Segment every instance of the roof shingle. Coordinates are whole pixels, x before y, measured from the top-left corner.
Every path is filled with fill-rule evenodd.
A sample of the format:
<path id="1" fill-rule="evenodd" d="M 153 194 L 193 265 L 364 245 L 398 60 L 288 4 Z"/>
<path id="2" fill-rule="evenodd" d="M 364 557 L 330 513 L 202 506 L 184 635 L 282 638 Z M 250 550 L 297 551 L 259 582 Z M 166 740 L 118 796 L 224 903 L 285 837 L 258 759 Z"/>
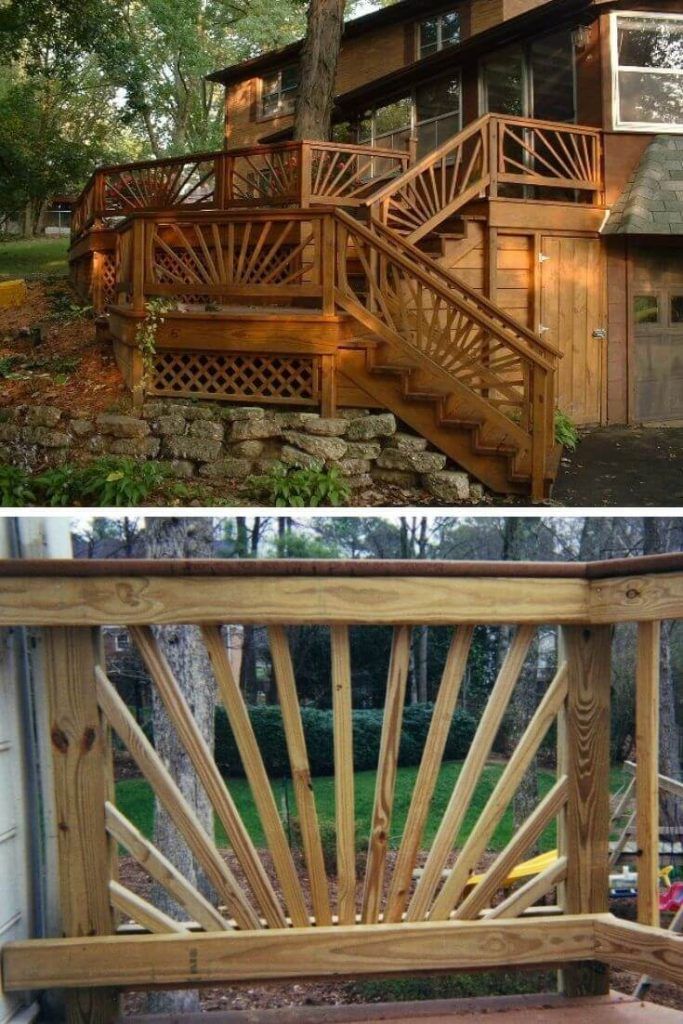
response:
<path id="1" fill-rule="evenodd" d="M 658 135 L 652 141 L 644 153 L 630 181 L 611 210 L 610 215 L 602 230 L 602 234 L 652 234 L 683 235 L 683 136 Z"/>

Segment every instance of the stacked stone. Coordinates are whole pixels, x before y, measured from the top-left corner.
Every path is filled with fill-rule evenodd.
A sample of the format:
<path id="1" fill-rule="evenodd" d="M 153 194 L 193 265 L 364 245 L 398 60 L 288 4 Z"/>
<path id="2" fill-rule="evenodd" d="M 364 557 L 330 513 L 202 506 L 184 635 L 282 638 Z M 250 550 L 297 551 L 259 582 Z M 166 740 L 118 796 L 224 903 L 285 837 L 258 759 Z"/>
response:
<path id="1" fill-rule="evenodd" d="M 0 458 L 13 462 L 12 450 L 33 445 L 36 464 L 63 461 L 69 451 L 92 457 L 109 454 L 161 462 L 174 478 L 217 481 L 224 479 L 243 480 L 252 475 L 265 473 L 278 461 L 290 466 L 313 469 L 336 468 L 353 490 L 366 489 L 379 482 L 409 488 L 425 487 L 436 499 L 447 503 L 482 499 L 483 488 L 471 483 L 466 473 L 447 467 L 447 456 L 431 449 L 426 439 L 399 430 L 394 415 L 355 409 L 341 409 L 335 418 L 323 418 L 312 412 L 291 412 L 272 408 L 158 400 L 146 402 L 139 417 L 109 413 L 90 418 L 83 415 L 70 416 L 51 406 L 22 407 L 6 413 L 0 424 Z"/>

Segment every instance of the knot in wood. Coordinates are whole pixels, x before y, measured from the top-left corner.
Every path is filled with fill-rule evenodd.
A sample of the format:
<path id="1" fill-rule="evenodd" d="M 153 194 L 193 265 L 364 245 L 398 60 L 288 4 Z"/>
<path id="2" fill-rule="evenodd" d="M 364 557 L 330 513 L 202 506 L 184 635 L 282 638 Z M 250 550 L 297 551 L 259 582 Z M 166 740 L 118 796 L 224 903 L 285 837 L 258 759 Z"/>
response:
<path id="1" fill-rule="evenodd" d="M 66 754 L 69 746 L 69 740 L 66 734 L 58 726 L 54 726 L 51 731 L 51 738 L 53 746 L 62 754 Z"/>
<path id="2" fill-rule="evenodd" d="M 81 748 L 83 753 L 88 753 L 92 748 L 96 739 L 96 730 L 92 727 L 87 727 L 84 731 L 81 743 Z"/>
<path id="3" fill-rule="evenodd" d="M 638 598 L 640 595 L 640 591 L 635 588 L 630 588 L 626 593 L 627 599 L 632 600 Z"/>

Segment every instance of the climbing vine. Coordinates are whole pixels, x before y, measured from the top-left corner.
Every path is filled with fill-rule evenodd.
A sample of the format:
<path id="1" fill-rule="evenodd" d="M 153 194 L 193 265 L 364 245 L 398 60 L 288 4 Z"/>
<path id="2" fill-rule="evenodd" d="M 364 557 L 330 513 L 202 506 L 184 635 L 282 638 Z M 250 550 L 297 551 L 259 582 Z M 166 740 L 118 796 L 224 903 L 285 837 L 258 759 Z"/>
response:
<path id="1" fill-rule="evenodd" d="M 148 301 L 145 307 L 145 318 L 137 327 L 135 338 L 136 344 L 142 356 L 143 374 L 144 381 L 148 381 L 154 371 L 154 364 L 157 348 L 157 331 L 165 319 L 165 314 L 176 308 L 176 304 L 168 299 L 156 298 Z"/>

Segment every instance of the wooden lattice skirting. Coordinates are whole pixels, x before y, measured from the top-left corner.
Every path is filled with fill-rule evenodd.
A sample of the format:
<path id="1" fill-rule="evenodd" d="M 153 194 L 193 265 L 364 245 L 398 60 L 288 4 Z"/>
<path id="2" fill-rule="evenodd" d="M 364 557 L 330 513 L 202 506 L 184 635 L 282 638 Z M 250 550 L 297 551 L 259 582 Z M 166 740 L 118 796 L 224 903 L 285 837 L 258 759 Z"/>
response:
<path id="1" fill-rule="evenodd" d="M 147 387 L 148 393 L 159 396 L 192 396 L 279 404 L 316 405 L 320 400 L 320 359 L 311 356 L 226 352 L 219 353 L 162 351 L 157 353 L 154 365 L 154 375 Z"/>

